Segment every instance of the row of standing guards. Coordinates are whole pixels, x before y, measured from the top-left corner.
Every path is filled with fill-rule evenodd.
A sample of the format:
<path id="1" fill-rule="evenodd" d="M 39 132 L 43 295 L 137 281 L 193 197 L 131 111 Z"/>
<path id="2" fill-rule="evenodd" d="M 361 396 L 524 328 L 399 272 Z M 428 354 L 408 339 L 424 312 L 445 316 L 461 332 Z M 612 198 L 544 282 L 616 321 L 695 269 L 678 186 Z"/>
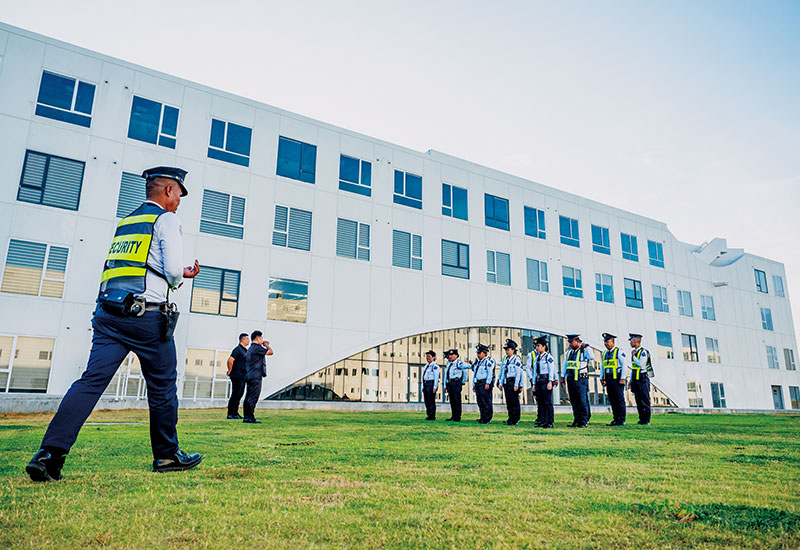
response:
<path id="1" fill-rule="evenodd" d="M 567 426 L 581 428 L 587 426 L 591 417 L 589 398 L 589 363 L 593 357 L 588 345 L 582 342 L 580 335 L 571 334 L 566 336 L 569 344 L 563 364 L 558 368 L 549 350 L 548 338 L 542 335 L 534 341 L 534 351 L 529 353 L 524 364 L 517 350 L 519 346 L 514 340 L 508 339 L 503 347 L 505 354 L 500 363 L 499 377 L 495 380 L 496 361 L 489 356 L 490 347 L 479 343 L 476 348 L 476 359 L 467 363 L 460 359 L 458 349 L 445 350 L 444 389 L 449 398 L 451 414 L 447 421 L 460 422 L 462 413 L 462 387 L 467 383 L 469 370 L 473 370 L 473 387 L 480 413 L 478 424 L 488 424 L 493 417 L 492 389 L 495 384 L 504 391 L 508 414 L 507 425 L 518 425 L 521 416 L 520 395 L 525 386 L 525 376 L 530 382 L 537 406 L 536 427 L 552 428 L 554 424 L 553 389 L 560 383 L 566 386 L 573 412 L 573 422 Z M 613 419 L 608 426 L 624 426 L 626 422 L 625 387 L 628 382 L 636 401 L 640 425 L 649 425 L 651 417 L 650 396 L 650 380 L 654 375 L 650 353 L 641 346 L 642 334 L 630 333 L 629 338 L 632 347 L 630 371 L 626 376 L 625 355 L 616 345 L 616 335 L 603 333 L 605 350 L 602 354 L 601 384 L 605 388 L 612 409 Z M 435 420 L 436 412 L 435 396 L 438 389 L 441 368 L 436 362 L 436 353 L 430 349 L 426 354 L 426 364 L 423 369 L 422 387 L 427 416 L 426 420 Z"/>

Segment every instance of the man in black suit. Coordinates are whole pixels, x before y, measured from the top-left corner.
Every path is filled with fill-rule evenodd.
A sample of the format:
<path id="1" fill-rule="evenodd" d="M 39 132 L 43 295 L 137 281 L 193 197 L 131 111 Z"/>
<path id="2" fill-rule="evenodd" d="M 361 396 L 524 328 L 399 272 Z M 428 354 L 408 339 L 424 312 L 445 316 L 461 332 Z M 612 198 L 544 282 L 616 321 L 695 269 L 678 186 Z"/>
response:
<path id="1" fill-rule="evenodd" d="M 246 356 L 247 348 L 250 342 L 249 336 L 245 333 L 239 334 L 239 344 L 232 351 L 227 361 L 227 374 L 231 381 L 232 388 L 228 406 L 227 419 L 243 419 L 238 413 L 238 409 L 244 393 L 246 381 Z"/>
<path id="2" fill-rule="evenodd" d="M 246 363 L 246 383 L 247 389 L 243 408 L 244 412 L 243 423 L 261 423 L 254 417 L 254 412 L 261 392 L 262 380 L 266 375 L 266 361 L 265 356 L 274 354 L 268 342 L 263 341 L 263 333 L 257 330 L 251 333 L 251 344 L 247 351 L 245 359 Z"/>

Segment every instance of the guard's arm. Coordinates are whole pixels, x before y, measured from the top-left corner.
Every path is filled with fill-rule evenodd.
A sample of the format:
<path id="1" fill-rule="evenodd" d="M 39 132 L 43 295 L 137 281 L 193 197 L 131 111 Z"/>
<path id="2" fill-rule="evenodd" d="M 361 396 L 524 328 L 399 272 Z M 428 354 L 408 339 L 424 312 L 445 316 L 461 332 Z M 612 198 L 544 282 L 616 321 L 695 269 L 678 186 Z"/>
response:
<path id="1" fill-rule="evenodd" d="M 232 371 L 233 363 L 234 365 L 234 359 L 231 355 L 227 360 L 227 375 L 230 375 Z"/>
<path id="2" fill-rule="evenodd" d="M 162 253 L 163 273 L 170 287 L 174 290 L 180 286 L 185 275 L 183 263 L 182 230 L 178 216 L 170 211 L 159 216 L 153 231 L 158 234 L 158 245 Z M 189 273 L 192 278 L 196 273 Z M 199 263 L 196 270 L 199 271 Z"/>

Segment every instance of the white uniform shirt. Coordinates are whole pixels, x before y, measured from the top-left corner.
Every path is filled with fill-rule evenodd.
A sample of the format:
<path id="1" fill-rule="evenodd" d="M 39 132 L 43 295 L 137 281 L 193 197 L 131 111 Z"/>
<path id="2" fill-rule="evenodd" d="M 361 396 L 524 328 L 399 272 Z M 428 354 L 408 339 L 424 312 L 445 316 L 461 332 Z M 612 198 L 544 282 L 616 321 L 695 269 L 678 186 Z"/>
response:
<path id="1" fill-rule="evenodd" d="M 166 212 L 158 217 L 153 229 L 153 235 L 147 261 L 148 265 L 165 275 L 172 289 L 178 288 L 183 279 L 183 265 L 182 226 L 176 213 Z M 166 301 L 167 295 L 167 281 L 148 270 L 146 274 L 146 291 L 140 295 L 149 303 L 158 303 Z M 152 201 L 145 201 L 156 205 L 161 206 Z"/>

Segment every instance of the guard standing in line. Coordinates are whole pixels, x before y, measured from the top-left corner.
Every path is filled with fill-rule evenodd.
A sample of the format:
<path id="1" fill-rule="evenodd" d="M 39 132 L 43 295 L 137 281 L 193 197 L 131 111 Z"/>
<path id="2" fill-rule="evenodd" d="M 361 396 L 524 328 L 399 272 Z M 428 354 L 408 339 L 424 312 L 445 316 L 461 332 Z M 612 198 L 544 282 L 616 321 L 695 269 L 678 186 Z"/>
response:
<path id="1" fill-rule="evenodd" d="M 491 420 L 493 415 L 492 392 L 494 381 L 496 361 L 487 355 L 490 350 L 488 346 L 479 343 L 476 348 L 477 356 L 477 360 L 472 362 L 473 373 L 473 387 L 480 413 L 480 418 L 476 421 L 480 424 L 488 424 Z"/>
<path id="2" fill-rule="evenodd" d="M 527 354 L 524 369 L 530 384 L 531 390 L 537 405 L 537 416 L 533 426 L 537 427 L 541 427 L 542 423 L 541 408 L 539 405 L 539 400 L 536 394 L 536 389 L 535 378 L 533 374 L 533 370 L 536 357 L 536 346 L 534 340 L 534 347 L 532 351 Z"/>
<path id="3" fill-rule="evenodd" d="M 266 377 L 266 356 L 274 353 L 268 342 L 263 341 L 263 335 L 261 331 L 256 330 L 251 333 L 251 344 L 246 353 L 246 367 L 247 371 L 246 382 L 247 390 L 244 405 L 244 414 L 243 423 L 262 423 L 254 417 L 254 412 L 261 393 L 262 383 L 262 379 Z"/>
<path id="4" fill-rule="evenodd" d="M 532 380 L 534 380 L 536 385 L 536 394 L 539 418 L 541 419 L 540 427 L 545 428 L 553 428 L 554 420 L 554 411 L 552 397 L 552 390 L 557 384 L 557 372 L 553 357 L 548 353 L 548 340 L 546 336 L 541 336 L 535 340 L 536 358 L 532 375 Z"/>
<path id="5" fill-rule="evenodd" d="M 426 364 L 423 371 L 422 380 L 423 385 L 422 389 L 427 416 L 425 420 L 434 421 L 436 416 L 436 394 L 438 390 L 440 375 L 440 366 L 435 362 L 436 354 L 433 350 L 426 351 Z"/>
<path id="6" fill-rule="evenodd" d="M 462 390 L 463 386 L 467 381 L 469 367 L 460 360 L 458 351 L 454 348 L 446 351 L 447 361 L 445 368 L 445 392 L 448 396 L 451 409 L 451 417 L 445 420 L 457 422 L 461 421 L 462 407 Z"/>
<path id="7" fill-rule="evenodd" d="M 521 358 L 516 353 L 518 346 L 515 341 L 508 339 L 504 345 L 505 355 L 501 362 L 500 373 L 497 386 L 503 390 L 505 396 L 508 414 L 508 419 L 504 422 L 508 425 L 517 425 L 520 420 L 520 393 L 524 383 L 523 369 Z"/>
<path id="8" fill-rule="evenodd" d="M 642 334 L 630 333 L 629 337 L 632 349 L 631 369 L 630 380 L 630 388 L 634 395 L 637 407 L 639 419 L 638 425 L 649 425 L 651 417 L 650 394 L 650 378 L 654 377 L 651 359 L 649 351 L 641 347 Z"/>
<path id="9" fill-rule="evenodd" d="M 561 384 L 567 388 L 573 412 L 573 422 L 567 427 L 587 427 L 589 419 L 588 378 L 588 365 L 592 355 L 587 344 L 583 344 L 578 334 L 567 335 L 570 348 L 565 355 L 561 376 Z"/>
<path id="10" fill-rule="evenodd" d="M 227 361 L 227 374 L 231 381 L 231 395 L 228 403 L 227 414 L 227 419 L 243 419 L 238 413 L 239 405 L 244 393 L 246 382 L 246 354 L 248 346 L 250 342 L 249 337 L 246 333 L 239 334 L 239 345 L 233 349 Z"/>
<path id="11" fill-rule="evenodd" d="M 158 167 L 144 171 L 146 201 L 118 224 L 103 269 L 97 304 L 92 321 L 93 332 L 92 347 L 86 370 L 66 393 L 44 436 L 40 449 L 25 468 L 33 481 L 55 481 L 60 479 L 65 457 L 77 439 L 78 433 L 125 357 L 131 352 L 138 355 L 146 382 L 150 419 L 150 439 L 154 458 L 153 472 L 187 470 L 198 465 L 203 457 L 198 454 L 188 455 L 179 449 L 176 426 L 178 413 L 176 353 L 173 334 L 178 315 L 177 308 L 169 302 L 169 291 L 177 289 L 185 278 L 194 278 L 199 271 L 199 263 L 183 268 L 182 230 L 176 211 L 187 191 L 183 183 L 187 171 L 172 167 Z"/>
<path id="12" fill-rule="evenodd" d="M 602 362 L 603 372 L 601 380 L 601 385 L 605 387 L 612 408 L 613 420 L 608 426 L 624 426 L 626 418 L 625 392 L 625 380 L 624 359 L 625 355 L 615 344 L 615 335 L 607 333 L 603 333 L 604 344 L 607 351 L 603 353 L 603 358 Z"/>

